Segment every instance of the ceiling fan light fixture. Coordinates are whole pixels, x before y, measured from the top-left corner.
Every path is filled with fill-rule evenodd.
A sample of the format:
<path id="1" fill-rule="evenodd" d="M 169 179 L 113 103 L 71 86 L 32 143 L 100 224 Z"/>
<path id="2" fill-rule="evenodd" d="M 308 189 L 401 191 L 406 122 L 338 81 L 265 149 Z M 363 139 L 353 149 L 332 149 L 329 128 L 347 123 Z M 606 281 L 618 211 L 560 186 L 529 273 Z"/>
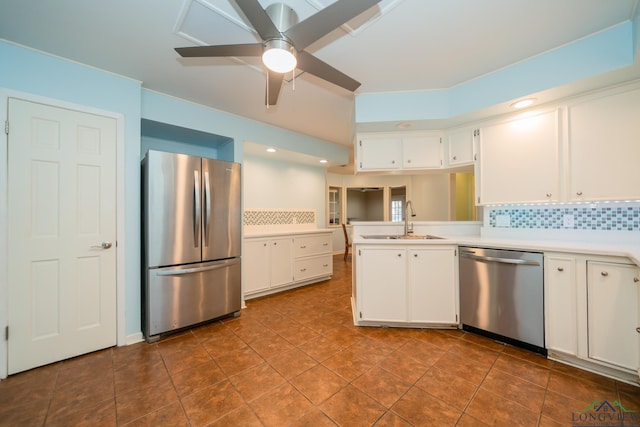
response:
<path id="1" fill-rule="evenodd" d="M 296 68 L 297 62 L 296 55 L 296 51 L 293 45 L 287 41 L 282 39 L 275 39 L 265 42 L 262 60 L 265 66 L 272 71 L 278 73 L 287 73 L 292 71 Z"/>

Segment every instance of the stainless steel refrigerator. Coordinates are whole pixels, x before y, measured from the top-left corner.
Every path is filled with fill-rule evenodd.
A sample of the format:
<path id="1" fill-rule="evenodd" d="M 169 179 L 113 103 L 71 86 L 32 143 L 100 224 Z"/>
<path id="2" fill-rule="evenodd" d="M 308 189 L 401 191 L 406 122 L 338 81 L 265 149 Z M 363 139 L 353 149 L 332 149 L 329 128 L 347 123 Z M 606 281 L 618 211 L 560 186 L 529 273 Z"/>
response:
<path id="1" fill-rule="evenodd" d="M 240 164 L 180 154 L 149 150 L 142 162 L 142 196 L 144 284 L 142 295 L 143 328 L 147 341 L 155 341 L 162 334 L 230 314 L 239 314 L 241 307 L 241 205 Z"/>

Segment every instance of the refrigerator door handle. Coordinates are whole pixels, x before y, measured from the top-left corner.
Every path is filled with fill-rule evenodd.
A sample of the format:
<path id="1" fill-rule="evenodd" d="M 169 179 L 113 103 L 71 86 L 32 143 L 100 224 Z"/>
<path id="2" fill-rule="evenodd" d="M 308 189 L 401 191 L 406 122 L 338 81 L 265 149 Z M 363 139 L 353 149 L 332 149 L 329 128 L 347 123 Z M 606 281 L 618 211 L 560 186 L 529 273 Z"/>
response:
<path id="1" fill-rule="evenodd" d="M 194 247 L 198 247 L 199 245 L 200 228 L 201 208 L 200 185 L 199 173 L 198 170 L 194 170 L 194 210 L 193 214 L 194 226 L 193 234 L 194 238 Z"/>
<path id="2" fill-rule="evenodd" d="M 204 246 L 208 246 L 209 235 L 209 231 L 211 220 L 211 212 L 212 206 L 211 193 L 209 177 L 209 172 L 205 170 L 204 175 L 204 180 L 205 214 L 203 219 L 204 223 Z"/>
<path id="3" fill-rule="evenodd" d="M 232 265 L 236 264 L 241 261 L 237 259 L 233 259 L 202 267 L 189 268 L 176 270 L 170 270 L 158 271 L 154 274 L 157 276 L 175 276 L 196 273 L 213 270 L 228 267 Z"/>

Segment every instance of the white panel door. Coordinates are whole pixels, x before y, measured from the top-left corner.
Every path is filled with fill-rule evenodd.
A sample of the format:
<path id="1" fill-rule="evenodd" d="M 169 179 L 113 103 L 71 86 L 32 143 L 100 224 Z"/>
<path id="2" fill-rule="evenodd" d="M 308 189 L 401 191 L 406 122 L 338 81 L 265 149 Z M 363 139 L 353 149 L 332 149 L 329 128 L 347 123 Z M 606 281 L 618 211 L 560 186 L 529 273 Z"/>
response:
<path id="1" fill-rule="evenodd" d="M 15 99 L 9 99 L 8 172 L 8 320 L 9 330 L 8 353 L 8 370 L 10 374 L 111 346 L 116 345 L 116 202 L 116 119 Z"/>

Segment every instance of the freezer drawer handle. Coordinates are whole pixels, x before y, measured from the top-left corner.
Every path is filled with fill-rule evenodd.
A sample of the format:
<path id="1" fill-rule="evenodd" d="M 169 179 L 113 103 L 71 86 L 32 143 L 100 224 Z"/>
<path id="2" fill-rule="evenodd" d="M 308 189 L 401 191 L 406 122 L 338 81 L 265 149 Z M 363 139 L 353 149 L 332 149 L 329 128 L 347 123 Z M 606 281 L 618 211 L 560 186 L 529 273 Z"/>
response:
<path id="1" fill-rule="evenodd" d="M 189 274 L 203 272 L 223 268 L 236 264 L 240 261 L 236 260 L 232 260 L 230 261 L 226 261 L 218 264 L 201 267 L 176 270 L 160 271 L 156 272 L 156 276 L 173 276 Z"/>
<path id="2" fill-rule="evenodd" d="M 209 240 L 209 231 L 211 219 L 211 213 L 212 205 L 210 185 L 209 178 L 209 171 L 204 172 L 204 190 L 205 204 L 204 227 L 204 247 L 208 246 Z"/>
<path id="3" fill-rule="evenodd" d="M 470 254 L 467 252 L 461 252 L 462 256 L 474 259 L 485 261 L 495 262 L 509 264 L 525 265 L 538 266 L 541 264 L 537 261 L 533 261 L 518 259 L 512 259 L 506 258 L 490 257 L 474 255 Z"/>

